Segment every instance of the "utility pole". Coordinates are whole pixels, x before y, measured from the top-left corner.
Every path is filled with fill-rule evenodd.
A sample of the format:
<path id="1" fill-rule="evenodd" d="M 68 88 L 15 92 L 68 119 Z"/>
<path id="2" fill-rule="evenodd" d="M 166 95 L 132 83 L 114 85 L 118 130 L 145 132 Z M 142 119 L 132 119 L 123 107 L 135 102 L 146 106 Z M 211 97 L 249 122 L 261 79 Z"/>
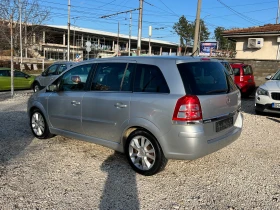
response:
<path id="1" fill-rule="evenodd" d="M 22 65 L 23 61 L 22 52 L 22 5 L 20 0 L 18 0 L 19 4 L 19 13 L 20 29 L 20 69 L 22 72 Z"/>
<path id="2" fill-rule="evenodd" d="M 119 28 L 120 30 L 119 25 L 119 21 L 118 24 L 118 31 L 117 44 L 117 58 L 119 55 Z"/>
<path id="3" fill-rule="evenodd" d="M 11 43 L 11 96 L 13 99 L 14 93 L 14 72 L 13 57 L 13 15 L 11 15 L 10 20 L 10 27 Z"/>
<path id="4" fill-rule="evenodd" d="M 70 6 L 71 8 L 70 4 L 70 0 L 68 0 L 68 30 L 67 45 L 67 60 L 70 61 Z"/>
<path id="5" fill-rule="evenodd" d="M 151 44 L 150 44 L 152 33 L 152 26 L 149 26 L 149 56 L 151 56 Z"/>
<path id="6" fill-rule="evenodd" d="M 131 34 L 132 20 L 132 11 L 130 11 L 130 17 L 129 32 L 129 48 L 128 53 L 129 55 L 127 56 L 130 56 L 131 48 Z"/>
<path id="7" fill-rule="evenodd" d="M 135 8 L 137 9 L 134 9 L 126 11 L 116 13 L 108 15 L 102 16 L 99 18 L 105 18 L 121 14 L 130 12 L 130 17 L 129 32 L 129 55 L 130 57 L 131 45 L 131 34 L 132 18 L 132 11 L 140 10 L 138 9 L 140 8 Z"/>
<path id="8" fill-rule="evenodd" d="M 280 7 L 280 0 L 278 0 L 278 8 L 277 13 L 276 24 L 278 24 L 279 17 Z"/>
<path id="9" fill-rule="evenodd" d="M 197 9 L 196 18 L 195 29 L 195 33 L 193 47 L 192 53 L 195 55 L 197 55 L 198 43 L 199 30 L 200 24 L 200 18 L 201 2 L 203 0 L 198 0 Z"/>
<path id="10" fill-rule="evenodd" d="M 141 45 L 142 29 L 142 23 L 143 7 L 143 0 L 139 0 L 139 11 L 138 26 L 138 34 L 137 49 L 137 55 L 140 56 L 141 52 Z"/>

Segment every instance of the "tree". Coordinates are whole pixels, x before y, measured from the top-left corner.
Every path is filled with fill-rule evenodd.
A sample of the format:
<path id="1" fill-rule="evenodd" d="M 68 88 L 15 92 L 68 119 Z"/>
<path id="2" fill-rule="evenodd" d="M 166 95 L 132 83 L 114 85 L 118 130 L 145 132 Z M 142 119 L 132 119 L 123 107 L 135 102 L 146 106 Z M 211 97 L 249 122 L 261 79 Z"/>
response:
<path id="1" fill-rule="evenodd" d="M 195 22 L 191 22 L 186 19 L 184 15 L 180 17 L 178 22 L 174 24 L 173 28 L 175 31 L 180 37 L 180 45 L 184 47 L 185 47 L 185 52 L 186 50 L 187 44 L 193 43 L 194 38 L 195 26 Z M 209 37 L 210 33 L 203 20 L 201 20 L 200 23 L 200 41 L 206 41 Z"/>
<path id="2" fill-rule="evenodd" d="M 46 21 L 49 15 L 49 10 L 43 7 L 41 7 L 38 0 L 1 0 L 0 5 L 0 50 L 8 50 L 11 43 L 10 30 L 10 25 L 13 20 L 13 31 L 14 49 L 16 54 L 19 55 L 20 41 L 20 13 L 22 17 L 22 30 L 23 48 L 27 48 L 31 45 L 32 41 L 32 37 L 34 33 L 38 30 L 41 24 Z"/>
<path id="3" fill-rule="evenodd" d="M 217 41 L 219 42 L 219 49 L 221 50 L 234 51 L 235 49 L 235 42 L 232 41 L 222 36 L 222 32 L 226 30 L 224 27 L 217 27 L 214 32 L 216 40 Z"/>

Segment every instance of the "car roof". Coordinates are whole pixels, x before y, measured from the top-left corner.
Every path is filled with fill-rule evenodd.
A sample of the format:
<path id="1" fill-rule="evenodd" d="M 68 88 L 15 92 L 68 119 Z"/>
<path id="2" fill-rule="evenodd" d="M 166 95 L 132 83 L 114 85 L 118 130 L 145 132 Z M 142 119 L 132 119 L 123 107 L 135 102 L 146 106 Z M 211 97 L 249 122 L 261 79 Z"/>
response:
<path id="1" fill-rule="evenodd" d="M 180 63 L 188 62 L 209 61 L 207 60 L 217 62 L 217 60 L 216 59 L 201 57 L 194 56 L 196 57 L 188 56 L 118 56 L 120 57 L 101 58 L 89 60 L 82 61 L 76 64 L 96 63 L 94 62 L 105 61 L 115 61 L 113 60 L 119 61 L 123 60 L 125 61 L 132 60 L 130 61 L 149 62 L 163 60 L 172 60 L 176 62 L 177 64 Z"/>
<path id="2" fill-rule="evenodd" d="M 240 66 L 238 67 L 246 66 L 250 66 L 250 64 L 238 63 L 230 63 L 230 65 L 235 66 Z"/>

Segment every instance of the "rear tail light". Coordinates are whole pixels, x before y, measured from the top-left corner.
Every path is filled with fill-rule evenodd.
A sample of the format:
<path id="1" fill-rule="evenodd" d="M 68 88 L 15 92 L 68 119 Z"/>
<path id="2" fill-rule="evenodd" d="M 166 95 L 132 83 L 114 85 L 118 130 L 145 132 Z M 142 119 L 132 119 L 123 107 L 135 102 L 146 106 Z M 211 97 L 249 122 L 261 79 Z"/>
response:
<path id="1" fill-rule="evenodd" d="M 200 102 L 197 96 L 190 95 L 186 95 L 178 99 L 178 100 L 175 107 L 172 120 L 175 121 L 195 121 L 202 120 L 202 112 Z"/>

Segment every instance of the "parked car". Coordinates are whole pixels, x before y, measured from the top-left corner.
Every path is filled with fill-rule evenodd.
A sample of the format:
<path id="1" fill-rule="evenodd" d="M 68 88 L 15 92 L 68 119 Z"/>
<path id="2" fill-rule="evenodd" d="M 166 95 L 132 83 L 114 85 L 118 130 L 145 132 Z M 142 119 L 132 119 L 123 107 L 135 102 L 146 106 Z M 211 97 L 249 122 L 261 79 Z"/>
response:
<path id="1" fill-rule="evenodd" d="M 266 77 L 268 81 L 258 87 L 255 94 L 255 111 L 258 115 L 264 112 L 271 113 L 276 113 L 280 114 L 280 70 L 278 70 L 274 76 L 270 76 Z"/>
<path id="2" fill-rule="evenodd" d="M 238 63 L 232 63 L 231 66 L 233 68 L 234 76 L 234 81 L 238 88 L 240 89 L 242 96 L 247 97 L 251 95 L 255 90 L 256 88 L 253 72 L 252 66 L 248 64 Z"/>
<path id="3" fill-rule="evenodd" d="M 65 61 L 60 61 L 54 63 L 50 66 L 40 75 L 36 77 L 33 88 L 34 92 L 36 92 L 42 89 L 50 83 L 50 82 L 55 80 L 58 76 L 60 74 L 66 70 L 67 69 L 68 69 L 75 64 L 75 62 Z"/>
<path id="4" fill-rule="evenodd" d="M 60 135 L 92 142 L 102 145 L 126 154 L 129 163 L 136 172 L 145 175 L 153 175 L 164 168 L 168 159 L 183 159 L 192 160 L 214 152 L 228 145 L 237 139 L 241 133 L 243 122 L 241 111 L 241 97 L 240 92 L 220 62 L 206 58 L 162 56 L 122 57 L 99 59 L 82 62 L 62 74 L 44 90 L 34 94 L 28 101 L 28 111 L 31 129 L 35 137 L 43 139 L 52 137 L 54 135 Z"/>
<path id="5" fill-rule="evenodd" d="M 34 83 L 35 76 L 32 76 L 17 70 L 14 70 L 14 89 L 29 89 L 33 88 L 33 81 Z M 1 68 L 0 69 L 0 91 L 6 90 L 10 90 L 11 88 L 11 70 L 12 69 L 3 67 Z"/>

